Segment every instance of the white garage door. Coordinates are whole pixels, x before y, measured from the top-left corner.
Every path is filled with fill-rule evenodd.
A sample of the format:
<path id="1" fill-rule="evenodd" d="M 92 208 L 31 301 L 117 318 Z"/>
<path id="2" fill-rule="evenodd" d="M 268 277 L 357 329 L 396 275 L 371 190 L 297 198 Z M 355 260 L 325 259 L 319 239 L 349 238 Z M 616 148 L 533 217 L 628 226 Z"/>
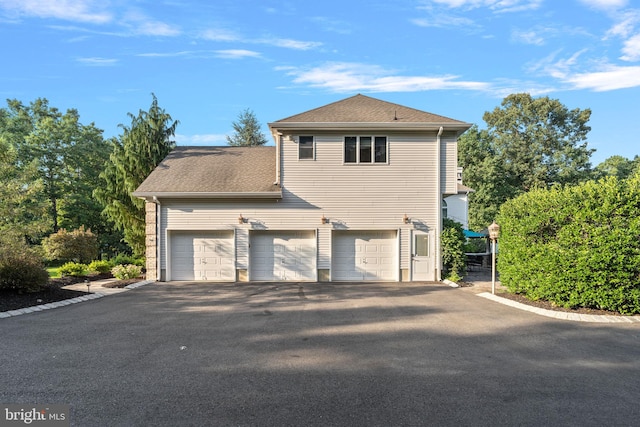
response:
<path id="1" fill-rule="evenodd" d="M 235 281 L 233 232 L 221 231 L 216 232 L 204 231 L 195 232 L 191 231 L 172 231 L 170 235 L 170 257 L 171 280 Z"/>
<path id="2" fill-rule="evenodd" d="M 396 231 L 337 231 L 333 233 L 332 244 L 332 271 L 331 276 L 333 281 L 396 281 L 398 273 L 397 263 L 397 244 Z"/>
<path id="3" fill-rule="evenodd" d="M 250 281 L 316 281 L 316 254 L 315 233 L 311 231 L 257 231 L 250 234 Z"/>

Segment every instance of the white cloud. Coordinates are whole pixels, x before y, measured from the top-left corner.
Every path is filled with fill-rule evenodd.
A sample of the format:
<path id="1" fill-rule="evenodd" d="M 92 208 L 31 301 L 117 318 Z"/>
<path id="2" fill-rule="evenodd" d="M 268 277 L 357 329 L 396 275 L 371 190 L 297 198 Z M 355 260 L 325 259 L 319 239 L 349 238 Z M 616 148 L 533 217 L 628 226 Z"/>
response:
<path id="1" fill-rule="evenodd" d="M 0 0 L 0 8 L 18 15 L 33 16 L 41 18 L 55 18 L 65 20 L 101 24 L 109 22 L 113 19 L 112 15 L 103 9 L 104 1 L 96 0 Z"/>
<path id="2" fill-rule="evenodd" d="M 157 52 L 141 53 L 136 55 L 136 56 L 143 57 L 156 57 L 160 58 L 167 57 L 180 57 L 189 56 L 193 55 L 197 53 L 196 51 L 180 51 L 176 52 Z"/>
<path id="3" fill-rule="evenodd" d="M 84 65 L 91 66 L 99 66 L 99 67 L 116 65 L 118 63 L 118 59 L 103 58 L 97 57 L 89 57 L 85 58 L 78 58 L 77 61 Z"/>
<path id="4" fill-rule="evenodd" d="M 162 36 L 177 36 L 182 32 L 177 28 L 168 24 L 157 21 L 147 21 L 139 22 L 135 31 L 136 33 L 141 35 Z"/>
<path id="5" fill-rule="evenodd" d="M 318 47 L 322 45 L 322 43 L 318 42 L 302 41 L 290 39 L 274 38 L 268 38 L 264 39 L 260 39 L 256 41 L 257 43 L 270 45 L 285 48 L 297 50 L 307 50 L 312 49 Z"/>
<path id="6" fill-rule="evenodd" d="M 432 90 L 457 89 L 481 91 L 489 91 L 490 87 L 489 83 L 459 80 L 459 76 L 452 75 L 432 76 L 407 76 L 395 75 L 394 71 L 384 69 L 378 66 L 358 63 L 330 63 L 323 66 L 309 69 L 304 69 L 289 67 L 279 69 L 294 77 L 294 83 L 308 85 L 312 87 L 323 88 L 338 93 L 359 91 L 380 92 L 412 92 Z"/>
<path id="7" fill-rule="evenodd" d="M 223 29 L 208 29 L 200 33 L 199 37 L 203 39 L 218 42 L 237 42 L 249 44 L 261 44 L 296 50 L 309 50 L 323 45 L 320 42 L 304 41 L 283 38 L 269 37 L 254 39 L 244 37 L 236 33 Z"/>
<path id="8" fill-rule="evenodd" d="M 636 34 L 636 35 L 628 39 L 624 42 L 624 46 L 622 50 L 624 55 L 619 59 L 626 61 L 636 61 L 640 60 L 640 34 Z"/>
<path id="9" fill-rule="evenodd" d="M 224 42 L 237 41 L 241 38 L 238 35 L 230 31 L 222 29 L 208 29 L 200 33 L 200 37 L 203 39 L 213 41 L 220 41 Z"/>
<path id="10" fill-rule="evenodd" d="M 534 10 L 540 7 L 544 0 L 433 0 L 432 3 L 436 3 L 451 8 L 456 8 L 473 9 L 483 7 L 488 8 L 497 12 L 516 12 L 528 10 Z"/>
<path id="11" fill-rule="evenodd" d="M 598 92 L 608 91 L 636 87 L 640 87 L 640 66 L 630 66 L 624 67 L 612 65 L 608 65 L 599 71 L 574 74 L 566 77 L 565 81 L 571 84 L 574 89 L 589 89 Z"/>
<path id="12" fill-rule="evenodd" d="M 555 53 L 531 67 L 530 71 L 540 72 L 549 76 L 566 85 L 566 89 L 573 90 L 585 89 L 600 92 L 636 87 L 640 87 L 640 66 L 620 66 L 609 63 L 605 60 L 593 61 L 589 64 L 579 61 L 581 55 L 585 53 L 586 48 L 566 59 L 555 60 Z M 583 71 L 588 67 L 590 71 Z"/>
<path id="13" fill-rule="evenodd" d="M 331 32 L 341 34 L 351 34 L 353 29 L 353 23 L 351 22 L 343 21 L 320 16 L 310 18 L 311 21 L 318 24 L 319 28 L 323 31 Z"/>
<path id="14" fill-rule="evenodd" d="M 179 134 L 175 134 L 175 140 L 178 145 L 226 145 L 226 135 L 220 134 L 185 135 Z"/>
<path id="15" fill-rule="evenodd" d="M 615 19 L 616 21 L 612 28 L 606 33 L 606 38 L 612 36 L 617 36 L 623 38 L 629 37 L 633 33 L 636 26 L 640 21 L 640 10 L 628 10 L 620 14 L 616 14 Z"/>
<path id="16" fill-rule="evenodd" d="M 525 44 L 532 45 L 541 46 L 545 44 L 545 38 L 540 35 L 544 31 L 539 31 L 535 29 L 531 29 L 529 30 L 513 30 L 511 36 L 513 41 Z"/>
<path id="17" fill-rule="evenodd" d="M 219 50 L 215 51 L 217 57 L 227 59 L 241 59 L 250 57 L 257 58 L 261 57 L 261 54 L 258 52 L 248 50 L 238 49 L 229 49 L 227 50 Z"/>
<path id="18" fill-rule="evenodd" d="M 444 13 L 433 13 L 428 17 L 411 19 L 410 22 L 421 27 L 433 27 L 437 28 L 458 27 L 475 27 L 476 25 L 474 21 L 468 18 Z"/>
<path id="19" fill-rule="evenodd" d="M 584 4 L 591 7 L 599 9 L 619 9 L 624 7 L 628 4 L 627 0 L 579 0 Z"/>
<path id="20" fill-rule="evenodd" d="M 173 26 L 150 18 L 141 11 L 134 9 L 129 9 L 120 23 L 124 26 L 130 28 L 132 33 L 136 35 L 163 36 L 176 36 L 180 34 L 180 30 Z"/>

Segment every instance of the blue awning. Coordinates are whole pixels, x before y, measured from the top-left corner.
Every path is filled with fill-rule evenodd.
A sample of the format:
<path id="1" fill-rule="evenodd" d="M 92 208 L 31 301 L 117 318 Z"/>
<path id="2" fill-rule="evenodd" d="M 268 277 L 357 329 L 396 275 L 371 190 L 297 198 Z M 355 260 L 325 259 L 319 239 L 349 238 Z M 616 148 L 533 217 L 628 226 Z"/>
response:
<path id="1" fill-rule="evenodd" d="M 467 229 L 463 230 L 464 236 L 468 238 L 484 238 L 488 237 L 488 233 L 474 232 L 476 231 L 466 230 Z"/>

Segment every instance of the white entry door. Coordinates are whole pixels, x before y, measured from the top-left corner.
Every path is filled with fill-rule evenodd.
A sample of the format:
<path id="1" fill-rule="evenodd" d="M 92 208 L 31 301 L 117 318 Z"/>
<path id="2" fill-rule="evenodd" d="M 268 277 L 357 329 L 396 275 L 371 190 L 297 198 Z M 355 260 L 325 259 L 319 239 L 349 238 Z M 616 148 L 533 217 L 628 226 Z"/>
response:
<path id="1" fill-rule="evenodd" d="M 223 231 L 171 231 L 170 236 L 170 280 L 235 281 L 233 232 Z"/>
<path id="2" fill-rule="evenodd" d="M 250 234 L 250 281 L 316 281 L 316 240 L 314 231 L 255 231 Z"/>
<path id="3" fill-rule="evenodd" d="M 332 268 L 331 277 L 333 281 L 391 281 L 398 280 L 397 245 L 397 231 L 334 231 L 332 239 Z"/>
<path id="4" fill-rule="evenodd" d="M 433 272 L 433 259 L 430 254 L 431 244 L 431 235 L 427 233 L 419 231 L 414 231 L 412 246 L 412 281 L 430 281 L 435 280 Z"/>

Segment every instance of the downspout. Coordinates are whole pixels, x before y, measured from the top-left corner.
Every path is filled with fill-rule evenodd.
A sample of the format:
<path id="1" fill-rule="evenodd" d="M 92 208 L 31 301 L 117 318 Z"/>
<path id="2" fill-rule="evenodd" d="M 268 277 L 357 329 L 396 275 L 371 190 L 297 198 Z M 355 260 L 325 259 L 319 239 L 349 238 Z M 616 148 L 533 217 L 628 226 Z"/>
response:
<path id="1" fill-rule="evenodd" d="M 442 274 L 441 276 L 442 269 L 441 238 L 443 226 L 442 221 L 442 195 L 441 162 L 442 162 L 441 153 L 441 136 L 443 132 L 443 127 L 441 126 L 437 134 L 436 143 L 437 163 L 436 167 L 437 183 L 437 189 L 436 193 L 437 201 L 436 205 L 437 207 L 437 214 L 436 216 L 437 220 L 436 233 L 435 239 L 436 239 L 435 245 L 436 253 L 436 281 L 442 281 Z"/>
<path id="2" fill-rule="evenodd" d="M 161 261 L 160 254 L 161 256 L 160 245 L 162 240 L 161 237 L 161 204 L 159 200 L 156 196 L 153 196 L 153 201 L 156 205 L 156 242 L 155 246 L 156 256 L 156 281 L 161 281 Z"/>
<path id="3" fill-rule="evenodd" d="M 281 132 L 274 131 L 272 133 L 273 138 L 276 145 L 276 165 L 275 178 L 274 185 L 280 185 L 281 177 L 280 157 L 281 157 L 280 153 L 282 142 L 283 137 Z"/>

